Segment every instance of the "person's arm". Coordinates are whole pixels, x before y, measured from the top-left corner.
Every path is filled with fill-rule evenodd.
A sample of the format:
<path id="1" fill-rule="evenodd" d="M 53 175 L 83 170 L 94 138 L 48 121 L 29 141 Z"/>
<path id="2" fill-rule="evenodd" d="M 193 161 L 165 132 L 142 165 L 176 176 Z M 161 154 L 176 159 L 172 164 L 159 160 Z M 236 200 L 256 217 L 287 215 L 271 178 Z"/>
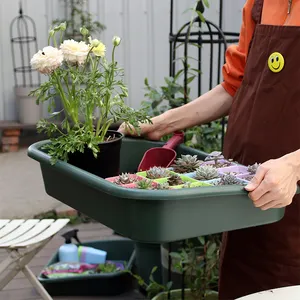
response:
<path id="1" fill-rule="evenodd" d="M 192 127 L 200 124 L 204 124 L 217 119 L 228 114 L 232 103 L 232 97 L 221 85 L 215 86 L 215 88 L 201 96 L 195 100 L 183 106 L 173 109 L 167 111 L 161 115 L 156 117 L 152 119 L 155 130 L 158 135 L 163 136 L 171 133 L 175 131 L 184 129 Z"/>
<path id="2" fill-rule="evenodd" d="M 228 114 L 231 106 L 234 94 L 239 87 L 243 78 L 244 70 L 246 62 L 246 56 L 253 33 L 255 25 L 252 19 L 252 8 L 255 0 L 247 0 L 243 10 L 243 18 L 238 45 L 231 45 L 226 52 L 226 63 L 223 67 L 223 74 L 224 82 L 205 94 L 193 101 L 176 109 L 172 109 L 152 119 L 153 124 L 141 124 L 142 134 L 146 136 L 150 139 L 158 140 L 163 136 L 178 130 L 185 129 L 197 125 L 204 124 L 217 119 Z M 119 129 L 122 133 L 134 135 L 136 131 L 130 130 L 123 123 Z"/>
<path id="3" fill-rule="evenodd" d="M 228 114 L 232 103 L 233 97 L 240 86 L 243 78 L 247 55 L 249 47 L 255 28 L 255 24 L 252 18 L 252 11 L 254 0 L 248 0 L 244 6 L 239 40 L 239 44 L 229 46 L 226 52 L 226 62 L 223 67 L 223 76 L 224 80 L 222 84 L 217 86 L 210 91 L 184 106 L 170 110 L 157 117 L 153 118 L 153 126 L 144 126 L 143 131 L 146 135 L 148 131 L 153 136 L 158 138 L 165 135 L 173 132 L 179 130 L 210 122 Z"/>

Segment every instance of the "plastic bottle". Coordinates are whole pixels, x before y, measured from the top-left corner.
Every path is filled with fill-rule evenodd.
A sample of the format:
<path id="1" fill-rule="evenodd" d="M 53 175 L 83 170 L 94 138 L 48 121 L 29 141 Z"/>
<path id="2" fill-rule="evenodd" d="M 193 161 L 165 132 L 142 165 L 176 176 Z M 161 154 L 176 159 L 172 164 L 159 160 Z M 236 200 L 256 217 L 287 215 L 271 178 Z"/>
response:
<path id="1" fill-rule="evenodd" d="M 59 257 L 59 261 L 65 263 L 70 262 L 68 263 L 79 262 L 78 251 L 78 247 L 74 244 L 72 244 L 72 238 L 75 238 L 77 241 L 77 231 L 79 230 L 72 230 L 62 235 L 65 239 L 65 244 L 60 247 L 58 253 Z"/>
<path id="2" fill-rule="evenodd" d="M 90 264 L 104 264 L 106 261 L 107 252 L 105 251 L 93 248 L 94 247 L 79 246 L 78 249 L 79 261 L 82 262 Z"/>

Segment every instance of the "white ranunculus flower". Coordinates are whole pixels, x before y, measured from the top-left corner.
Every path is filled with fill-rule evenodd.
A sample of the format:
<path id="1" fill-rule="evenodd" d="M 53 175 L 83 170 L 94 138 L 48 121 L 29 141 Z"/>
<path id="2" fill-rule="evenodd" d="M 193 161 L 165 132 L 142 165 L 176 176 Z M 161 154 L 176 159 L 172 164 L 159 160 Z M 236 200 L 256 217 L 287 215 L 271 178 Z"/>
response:
<path id="1" fill-rule="evenodd" d="M 83 41 L 79 42 L 75 41 L 72 39 L 70 40 L 66 40 L 62 43 L 60 47 L 62 51 L 65 60 L 71 63 L 78 63 L 79 65 L 84 63 L 87 57 L 89 50 L 89 46 L 84 42 Z"/>
<path id="2" fill-rule="evenodd" d="M 43 48 L 43 50 L 39 50 L 36 54 L 35 53 L 31 60 L 31 64 L 32 68 L 33 68 L 44 74 L 49 74 L 59 67 L 60 67 L 63 61 L 63 56 L 62 51 L 58 49 L 51 46 L 48 46 Z"/>

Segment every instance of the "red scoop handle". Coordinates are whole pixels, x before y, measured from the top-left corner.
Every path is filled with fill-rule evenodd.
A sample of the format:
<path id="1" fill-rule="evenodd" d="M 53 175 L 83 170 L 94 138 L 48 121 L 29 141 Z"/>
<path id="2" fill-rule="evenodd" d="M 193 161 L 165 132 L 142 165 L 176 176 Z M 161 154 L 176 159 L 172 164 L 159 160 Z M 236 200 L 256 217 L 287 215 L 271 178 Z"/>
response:
<path id="1" fill-rule="evenodd" d="M 184 139 L 184 133 L 182 132 L 175 132 L 173 136 L 169 139 L 163 147 L 164 148 L 171 149 L 175 149 L 179 144 L 183 143 Z"/>

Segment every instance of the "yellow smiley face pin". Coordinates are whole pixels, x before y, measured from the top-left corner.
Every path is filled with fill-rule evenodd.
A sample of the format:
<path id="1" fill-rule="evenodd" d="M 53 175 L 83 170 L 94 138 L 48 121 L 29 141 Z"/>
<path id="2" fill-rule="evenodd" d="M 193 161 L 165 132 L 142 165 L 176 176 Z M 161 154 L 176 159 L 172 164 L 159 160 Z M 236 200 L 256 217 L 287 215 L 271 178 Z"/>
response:
<path id="1" fill-rule="evenodd" d="M 269 68 L 272 72 L 277 73 L 281 71 L 283 69 L 284 65 L 284 58 L 281 53 L 277 52 L 274 52 L 269 56 L 268 63 Z"/>

